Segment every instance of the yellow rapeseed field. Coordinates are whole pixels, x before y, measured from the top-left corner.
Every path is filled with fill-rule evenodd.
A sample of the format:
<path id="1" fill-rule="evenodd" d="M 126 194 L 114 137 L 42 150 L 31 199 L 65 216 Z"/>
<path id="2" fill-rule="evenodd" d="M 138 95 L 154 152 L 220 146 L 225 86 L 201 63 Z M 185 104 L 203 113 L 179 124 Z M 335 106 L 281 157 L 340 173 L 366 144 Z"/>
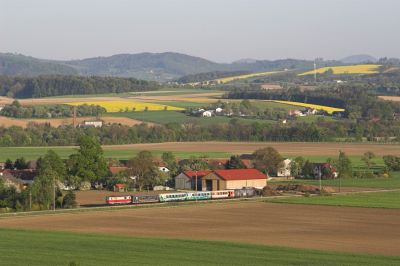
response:
<path id="1" fill-rule="evenodd" d="M 283 71 L 275 71 L 273 72 L 266 72 L 254 73 L 243 75 L 228 77 L 218 79 L 214 80 L 213 81 L 217 83 L 225 83 L 230 82 L 235 80 L 244 79 L 261 76 L 266 76 L 282 72 Z"/>
<path id="2" fill-rule="evenodd" d="M 322 74 L 328 71 L 328 70 L 332 70 L 334 75 L 335 74 L 371 74 L 378 73 L 379 71 L 379 67 L 381 67 L 381 65 L 373 64 L 363 64 L 359 65 L 338 66 L 326 67 L 316 69 L 317 74 Z M 299 74 L 299 76 L 308 75 L 310 75 L 314 74 L 314 70 L 312 70 L 307 72 Z"/>
<path id="3" fill-rule="evenodd" d="M 89 101 L 85 102 L 76 102 L 66 103 L 66 104 L 74 106 L 85 105 L 83 104 L 92 105 L 98 105 L 105 108 L 109 112 L 113 112 L 136 111 L 143 111 L 147 108 L 148 111 L 171 110 L 185 110 L 182 108 L 158 104 L 142 102 L 128 101 Z"/>
<path id="4" fill-rule="evenodd" d="M 286 101 L 274 100 L 268 100 L 266 101 L 270 101 L 278 103 L 286 104 L 290 105 L 303 107 L 312 109 L 323 110 L 330 114 L 331 114 L 334 112 L 344 112 L 345 110 L 345 109 L 319 105 L 303 103 L 299 102 Z"/>

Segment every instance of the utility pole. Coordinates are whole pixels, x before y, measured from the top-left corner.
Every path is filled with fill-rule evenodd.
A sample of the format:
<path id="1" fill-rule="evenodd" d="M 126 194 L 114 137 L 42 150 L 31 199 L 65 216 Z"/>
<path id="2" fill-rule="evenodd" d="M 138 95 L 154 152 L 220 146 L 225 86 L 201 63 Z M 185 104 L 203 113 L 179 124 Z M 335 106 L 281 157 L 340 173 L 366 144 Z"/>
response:
<path id="1" fill-rule="evenodd" d="M 77 113 L 76 106 L 73 106 L 73 126 L 75 129 L 76 125 L 76 117 Z"/>
<path id="2" fill-rule="evenodd" d="M 321 195 L 322 189 L 322 169 L 321 168 L 323 167 L 319 166 L 319 174 L 318 172 L 319 178 L 319 189 Z"/>
<path id="3" fill-rule="evenodd" d="M 56 208 L 56 204 L 55 200 L 56 202 L 55 196 L 56 198 L 56 188 L 55 181 L 55 177 L 53 174 L 53 210 L 54 212 Z"/>
<path id="4" fill-rule="evenodd" d="M 195 192 L 196 198 L 196 202 L 197 200 L 197 169 L 195 170 L 196 178 L 196 194 Z"/>
<path id="5" fill-rule="evenodd" d="M 30 187 L 29 194 L 29 209 L 31 212 L 32 208 L 32 194 L 31 189 Z"/>
<path id="6" fill-rule="evenodd" d="M 314 59 L 314 81 L 316 84 L 317 79 L 316 64 L 316 59 Z"/>

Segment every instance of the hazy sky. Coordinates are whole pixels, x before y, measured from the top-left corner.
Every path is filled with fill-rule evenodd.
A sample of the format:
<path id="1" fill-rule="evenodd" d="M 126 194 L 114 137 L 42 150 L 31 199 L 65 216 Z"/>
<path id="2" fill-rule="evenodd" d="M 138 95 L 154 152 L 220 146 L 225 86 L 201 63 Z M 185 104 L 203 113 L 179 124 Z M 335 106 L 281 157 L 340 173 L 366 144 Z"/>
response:
<path id="1" fill-rule="evenodd" d="M 219 62 L 226 62 L 243 58 L 269 59 L 286 58 L 315 58 L 338 59 L 348 55 L 364 53 L 377 57 L 388 56 L 400 57 L 400 0 L 12 0 L 11 0 L 0 0 L 0 52 L 14 52 L 49 59 L 75 59 L 98 56 L 106 56 L 119 53 L 157 52 L 173 51 L 199 56 Z"/>

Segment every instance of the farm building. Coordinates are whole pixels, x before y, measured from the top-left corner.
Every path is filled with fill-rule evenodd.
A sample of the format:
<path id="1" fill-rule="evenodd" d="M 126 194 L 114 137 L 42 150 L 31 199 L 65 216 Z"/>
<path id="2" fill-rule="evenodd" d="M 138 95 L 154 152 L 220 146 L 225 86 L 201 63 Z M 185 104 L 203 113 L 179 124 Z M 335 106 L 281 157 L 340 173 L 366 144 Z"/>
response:
<path id="1" fill-rule="evenodd" d="M 190 190 L 195 190 L 196 184 L 196 174 L 197 176 L 197 185 L 199 191 L 201 187 L 201 177 L 202 177 L 212 172 L 210 171 L 212 170 L 201 170 L 199 171 L 186 171 L 182 173 L 175 177 L 175 189 Z"/>
<path id="2" fill-rule="evenodd" d="M 213 113 L 212 111 L 208 110 L 206 112 L 205 110 L 202 114 L 203 117 L 212 117 Z"/>
<path id="3" fill-rule="evenodd" d="M 283 161 L 283 165 L 279 170 L 278 168 L 277 175 L 279 177 L 290 177 L 291 175 L 291 164 L 292 160 L 288 159 L 286 159 Z"/>
<path id="4" fill-rule="evenodd" d="M 202 177 L 201 178 L 201 187 L 203 191 L 211 191 L 229 189 L 240 189 L 244 187 L 249 187 L 262 188 L 266 186 L 268 177 L 259 171 L 255 169 L 230 169 L 226 170 L 216 170 Z"/>
<path id="5" fill-rule="evenodd" d="M 78 125 L 78 127 L 96 127 L 94 128 L 102 127 L 103 125 L 103 121 L 99 120 L 95 120 L 93 121 L 85 121 L 81 124 Z"/>
<path id="6" fill-rule="evenodd" d="M 125 184 L 115 184 L 113 188 L 113 191 L 116 192 L 125 192 L 126 189 Z"/>

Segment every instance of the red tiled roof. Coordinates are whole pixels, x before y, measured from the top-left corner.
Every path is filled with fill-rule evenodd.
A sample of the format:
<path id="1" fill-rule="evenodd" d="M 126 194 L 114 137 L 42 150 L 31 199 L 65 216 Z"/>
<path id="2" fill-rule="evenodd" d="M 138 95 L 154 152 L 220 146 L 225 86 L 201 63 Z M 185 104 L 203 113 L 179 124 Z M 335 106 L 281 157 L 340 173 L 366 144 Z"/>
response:
<path id="1" fill-rule="evenodd" d="M 254 168 L 254 165 L 251 160 L 247 159 L 241 159 L 241 161 L 246 167 L 247 168 Z"/>
<path id="2" fill-rule="evenodd" d="M 206 175 L 212 172 L 211 170 L 200 170 L 198 171 L 197 172 L 197 177 L 201 177 Z M 190 178 L 194 178 L 196 175 L 196 171 L 190 170 L 192 171 L 185 171 L 184 174 Z"/>
<path id="3" fill-rule="evenodd" d="M 215 170 L 214 172 L 220 177 L 225 180 L 242 180 L 261 179 L 267 179 L 268 177 L 259 171 L 255 169 L 230 169 L 228 170 Z"/>
<path id="4" fill-rule="evenodd" d="M 125 185 L 123 184 L 115 184 L 115 187 L 120 188 L 125 188 Z"/>
<path id="5" fill-rule="evenodd" d="M 109 169 L 112 174 L 117 174 L 128 169 L 127 167 L 123 166 L 110 166 Z"/>

